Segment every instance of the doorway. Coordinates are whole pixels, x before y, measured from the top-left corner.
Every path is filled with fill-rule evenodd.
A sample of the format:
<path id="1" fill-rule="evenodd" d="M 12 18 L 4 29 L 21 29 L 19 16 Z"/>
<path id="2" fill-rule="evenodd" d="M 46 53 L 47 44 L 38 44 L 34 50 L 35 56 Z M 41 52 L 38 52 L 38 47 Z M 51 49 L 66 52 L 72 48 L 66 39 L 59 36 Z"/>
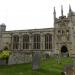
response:
<path id="1" fill-rule="evenodd" d="M 61 47 L 61 54 L 64 56 L 69 56 L 68 50 L 66 46 L 65 45 Z"/>

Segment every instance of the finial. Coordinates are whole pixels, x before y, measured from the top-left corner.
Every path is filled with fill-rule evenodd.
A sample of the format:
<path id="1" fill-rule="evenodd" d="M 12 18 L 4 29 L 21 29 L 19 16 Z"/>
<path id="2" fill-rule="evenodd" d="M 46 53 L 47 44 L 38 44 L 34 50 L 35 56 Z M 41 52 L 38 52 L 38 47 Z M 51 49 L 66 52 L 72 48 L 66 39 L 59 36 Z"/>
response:
<path id="1" fill-rule="evenodd" d="M 54 24 L 56 20 L 56 11 L 54 6 L 54 13 L 53 11 L 54 19 Z"/>
<path id="2" fill-rule="evenodd" d="M 61 4 L 61 16 L 63 16 L 63 6 Z"/>
<path id="3" fill-rule="evenodd" d="M 55 5 L 54 8 L 54 13 L 56 13 L 55 9 Z"/>

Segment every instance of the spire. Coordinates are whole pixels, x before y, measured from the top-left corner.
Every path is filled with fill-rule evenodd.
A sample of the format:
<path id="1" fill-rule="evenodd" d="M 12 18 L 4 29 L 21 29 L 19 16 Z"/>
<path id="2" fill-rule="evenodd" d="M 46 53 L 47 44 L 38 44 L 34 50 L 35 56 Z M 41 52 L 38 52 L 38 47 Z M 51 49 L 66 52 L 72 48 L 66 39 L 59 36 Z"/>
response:
<path id="1" fill-rule="evenodd" d="M 72 11 L 70 4 L 69 5 L 69 13 L 73 12 Z"/>
<path id="2" fill-rule="evenodd" d="M 63 6 L 61 4 L 61 16 L 63 16 Z"/>
<path id="3" fill-rule="evenodd" d="M 54 13 L 53 11 L 54 18 L 54 22 L 55 24 L 56 15 L 56 11 L 54 6 Z"/>
<path id="4" fill-rule="evenodd" d="M 72 16 L 73 13 L 71 7 L 69 3 L 69 12 L 68 16 Z"/>
<path id="5" fill-rule="evenodd" d="M 56 15 L 56 11 L 54 6 L 54 12 Z"/>

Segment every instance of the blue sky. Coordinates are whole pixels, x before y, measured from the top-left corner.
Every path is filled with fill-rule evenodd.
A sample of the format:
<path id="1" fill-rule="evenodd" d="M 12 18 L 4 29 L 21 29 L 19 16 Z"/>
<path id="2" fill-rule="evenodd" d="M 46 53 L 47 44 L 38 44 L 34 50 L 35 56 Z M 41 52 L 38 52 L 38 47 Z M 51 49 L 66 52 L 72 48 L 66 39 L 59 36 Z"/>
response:
<path id="1" fill-rule="evenodd" d="M 69 3 L 71 6 L 73 11 L 75 11 L 75 0 L 0 0 L 0 24 L 3 23 L 5 23 L 7 27 L 7 30 L 15 30 L 28 29 L 32 29 L 45 28 L 49 28 L 53 27 L 53 8 L 55 5 L 56 9 L 57 17 L 61 15 L 61 5 L 63 5 L 64 15 L 67 15 L 69 7 Z"/>

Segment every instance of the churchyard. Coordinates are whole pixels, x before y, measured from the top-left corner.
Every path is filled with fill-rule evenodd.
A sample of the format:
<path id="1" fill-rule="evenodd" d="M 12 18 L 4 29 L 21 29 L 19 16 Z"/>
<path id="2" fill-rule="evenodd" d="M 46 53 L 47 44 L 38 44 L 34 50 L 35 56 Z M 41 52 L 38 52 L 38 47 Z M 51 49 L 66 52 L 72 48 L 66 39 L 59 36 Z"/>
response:
<path id="1" fill-rule="evenodd" d="M 61 75 L 62 70 L 63 72 L 64 65 L 68 64 L 72 64 L 73 62 L 72 58 L 70 57 L 61 57 L 61 60 L 57 59 L 59 58 L 54 57 L 50 57 L 47 59 L 41 59 L 39 66 L 39 69 L 35 70 L 32 69 L 32 63 L 24 64 L 19 64 L 11 65 L 7 65 L 3 66 L 5 65 L 0 65 L 0 75 Z M 59 64 L 58 62 L 59 60 Z"/>

